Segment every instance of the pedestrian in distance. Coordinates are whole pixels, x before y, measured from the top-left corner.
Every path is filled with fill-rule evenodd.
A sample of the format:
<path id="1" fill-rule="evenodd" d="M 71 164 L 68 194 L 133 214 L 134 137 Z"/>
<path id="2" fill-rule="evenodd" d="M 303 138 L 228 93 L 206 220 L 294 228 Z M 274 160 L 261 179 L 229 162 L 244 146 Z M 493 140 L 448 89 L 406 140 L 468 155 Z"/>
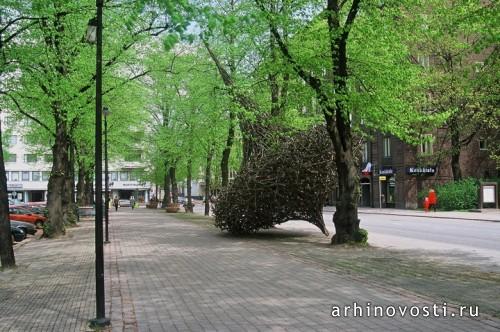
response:
<path id="1" fill-rule="evenodd" d="M 135 200 L 134 196 L 131 196 L 130 198 L 130 202 L 132 210 L 134 209 L 135 205 Z"/>
<path id="2" fill-rule="evenodd" d="M 434 189 L 431 188 L 429 191 L 428 197 L 429 201 L 429 210 L 432 209 L 436 212 L 437 199 L 437 195 Z"/>
<path id="3" fill-rule="evenodd" d="M 118 209 L 119 204 L 119 200 L 117 196 L 115 196 L 113 200 L 113 206 L 115 207 L 115 211 L 119 210 Z"/>

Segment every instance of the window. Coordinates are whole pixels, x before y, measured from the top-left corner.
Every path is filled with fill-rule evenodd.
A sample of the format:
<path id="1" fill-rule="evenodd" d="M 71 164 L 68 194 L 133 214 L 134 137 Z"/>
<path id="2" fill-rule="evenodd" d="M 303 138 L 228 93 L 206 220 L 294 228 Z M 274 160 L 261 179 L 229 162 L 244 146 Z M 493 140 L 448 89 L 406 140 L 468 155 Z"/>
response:
<path id="1" fill-rule="evenodd" d="M 11 135 L 9 139 L 9 145 L 12 146 L 16 145 L 17 143 L 17 136 L 15 135 Z"/>
<path id="2" fill-rule="evenodd" d="M 15 123 L 15 119 L 11 116 L 6 116 L 4 119 L 4 123 L 5 123 L 7 127 L 13 127 L 11 126 Z"/>
<path id="3" fill-rule="evenodd" d="M 389 158 L 387 157 L 391 157 L 391 148 L 390 139 L 389 137 L 385 137 L 383 141 L 384 147 L 384 157 Z"/>
<path id="4" fill-rule="evenodd" d="M 128 181 L 128 174 L 130 173 L 126 172 L 120 172 L 120 181 Z"/>
<path id="5" fill-rule="evenodd" d="M 138 180 L 138 176 L 137 173 L 131 172 L 129 178 L 130 181 L 136 181 Z"/>
<path id="6" fill-rule="evenodd" d="M 53 155 L 51 154 L 45 154 L 44 157 L 44 162 L 48 163 L 52 163 L 53 161 Z"/>
<path id="7" fill-rule="evenodd" d="M 420 148 L 420 153 L 423 155 L 432 155 L 433 153 L 433 136 L 432 134 L 428 134 L 423 136 L 425 141 L 421 143 Z"/>
<path id="8" fill-rule="evenodd" d="M 479 141 L 479 149 L 482 150 L 488 150 L 488 146 L 486 140 L 482 139 L 481 139 Z"/>
<path id="9" fill-rule="evenodd" d="M 6 162 L 16 162 L 17 160 L 17 155 L 15 154 L 8 154 L 7 159 L 6 157 Z"/>
<path id="10" fill-rule="evenodd" d="M 111 181 L 118 181 L 118 172 L 110 172 L 110 175 L 109 176 Z"/>
<path id="11" fill-rule="evenodd" d="M 19 181 L 19 172 L 15 171 L 16 172 L 11 172 L 11 181 Z"/>
<path id="12" fill-rule="evenodd" d="M 417 58 L 418 63 L 423 67 L 427 69 L 429 68 L 430 64 L 430 57 L 428 56 L 418 55 Z"/>
<path id="13" fill-rule="evenodd" d="M 41 177 L 41 172 L 37 171 L 33 171 L 32 174 L 32 181 L 40 181 Z"/>
<path id="14" fill-rule="evenodd" d="M 140 161 L 141 159 L 141 151 L 139 150 L 134 150 L 130 152 L 124 157 L 125 161 L 131 162 L 136 161 Z"/>
<path id="15" fill-rule="evenodd" d="M 364 142 L 362 148 L 362 162 L 364 163 L 368 162 L 369 155 L 368 154 L 368 142 Z"/>
<path id="16" fill-rule="evenodd" d="M 46 171 L 43 171 L 42 174 L 42 181 L 48 181 L 50 176 L 50 172 Z"/>
<path id="17" fill-rule="evenodd" d="M 24 157 L 25 158 L 25 162 L 29 163 L 33 163 L 37 162 L 37 158 L 36 154 L 25 154 Z"/>
<path id="18" fill-rule="evenodd" d="M 29 181 L 30 179 L 29 172 L 27 171 L 23 171 L 22 174 L 22 181 Z"/>

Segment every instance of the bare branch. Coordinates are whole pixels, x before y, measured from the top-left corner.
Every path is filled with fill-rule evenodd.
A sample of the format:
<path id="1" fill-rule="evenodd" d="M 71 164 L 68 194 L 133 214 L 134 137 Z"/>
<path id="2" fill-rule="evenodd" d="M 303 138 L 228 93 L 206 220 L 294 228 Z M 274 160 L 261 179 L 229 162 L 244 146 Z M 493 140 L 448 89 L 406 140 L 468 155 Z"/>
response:
<path id="1" fill-rule="evenodd" d="M 8 97 L 13 101 L 17 108 L 20 114 L 21 114 L 38 124 L 45 129 L 54 137 L 56 137 L 55 133 L 44 123 L 42 121 L 30 114 L 26 111 L 24 111 L 19 103 L 16 98 L 7 92 L 5 91 L 1 91 L 0 89 L 0 94 L 2 94 Z"/>

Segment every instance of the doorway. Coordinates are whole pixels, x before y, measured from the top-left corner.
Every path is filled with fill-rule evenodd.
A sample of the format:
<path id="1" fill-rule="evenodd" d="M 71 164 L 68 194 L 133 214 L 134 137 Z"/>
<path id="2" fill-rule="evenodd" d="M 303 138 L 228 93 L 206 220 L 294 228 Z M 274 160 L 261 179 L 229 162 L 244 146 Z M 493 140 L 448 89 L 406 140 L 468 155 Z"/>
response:
<path id="1" fill-rule="evenodd" d="M 394 176 L 387 176 L 385 181 L 381 181 L 381 199 L 382 207 L 389 208 L 394 208 L 395 206 L 395 189 L 396 185 Z"/>
<path id="2" fill-rule="evenodd" d="M 30 191 L 29 194 L 29 201 L 32 202 L 41 202 L 45 200 L 44 197 L 44 191 Z"/>
<path id="3" fill-rule="evenodd" d="M 362 178 L 360 181 L 361 187 L 361 195 L 360 206 L 365 207 L 371 207 L 371 184 L 370 179 L 366 178 Z"/>

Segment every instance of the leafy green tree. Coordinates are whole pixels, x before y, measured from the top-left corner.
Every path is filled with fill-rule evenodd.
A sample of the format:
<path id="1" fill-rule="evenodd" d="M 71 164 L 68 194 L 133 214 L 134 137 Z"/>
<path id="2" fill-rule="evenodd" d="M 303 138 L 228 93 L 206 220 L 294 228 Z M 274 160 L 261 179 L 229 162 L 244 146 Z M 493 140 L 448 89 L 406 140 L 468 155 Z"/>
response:
<path id="1" fill-rule="evenodd" d="M 84 34 L 88 19 L 94 15 L 94 5 L 91 1 L 74 3 L 55 1 L 36 1 L 26 10 L 42 18 L 28 30 L 30 36 L 12 53 L 17 60 L 18 70 L 23 73 L 18 79 L 13 81 L 12 88 L 8 95 L 14 101 L 20 116 L 27 117 L 46 130 L 51 136 L 53 159 L 53 165 L 49 183 L 48 207 L 50 220 L 46 234 L 51 237 L 64 233 L 64 225 L 72 220 L 72 194 L 76 140 L 79 130 L 88 135 L 88 125 L 92 123 L 93 85 L 96 77 L 93 60 L 93 48 L 84 42 Z M 174 20 L 168 20 L 168 16 L 158 14 L 161 8 L 151 7 L 139 3 L 135 5 L 119 4 L 106 9 L 105 29 L 104 96 L 121 88 L 128 82 L 138 79 L 146 75 L 145 69 L 133 64 L 135 60 L 144 56 L 145 43 L 161 34 L 181 28 Z M 89 151 L 78 151 L 79 160 Z"/>
<path id="2" fill-rule="evenodd" d="M 281 53 L 289 67 L 314 93 L 334 148 L 340 195 L 334 216 L 336 232 L 331 243 L 339 244 L 354 240 L 359 228 L 357 204 L 359 194 L 358 173 L 354 152 L 354 134 L 364 128 L 390 132 L 403 139 L 411 140 L 414 135 L 413 128 L 423 120 L 424 115 L 412 110 L 412 104 L 418 96 L 411 96 L 418 86 L 418 68 L 409 62 L 408 36 L 411 35 L 404 16 L 406 2 L 390 1 L 379 4 L 357 0 L 347 1 L 329 0 L 325 2 L 289 1 L 286 7 L 277 11 L 270 8 L 271 4 L 260 0 L 255 0 L 256 4 L 268 23 Z M 278 26 L 286 26 L 293 37 L 288 43 Z"/>
<path id="3" fill-rule="evenodd" d="M 498 29 L 495 16 L 498 11 L 498 2 L 491 2 L 462 0 L 454 1 L 438 1 L 430 0 L 425 2 L 425 6 L 416 9 L 413 13 L 423 28 L 414 30 L 418 37 L 414 47 L 415 59 L 425 66 L 428 83 L 428 102 L 424 105 L 432 111 L 447 114 L 445 140 L 450 142 L 451 148 L 440 151 L 440 157 L 451 157 L 451 167 L 454 180 L 458 182 L 462 177 L 460 162 L 461 151 L 477 138 L 482 137 L 488 141 L 493 156 L 498 155 L 494 148 L 500 145 L 499 127 L 500 117 L 498 94 L 495 90 L 498 85 L 498 74 L 499 70 L 497 37 Z"/>
<path id="4" fill-rule="evenodd" d="M 0 1 L 0 76 L 2 83 L 0 86 L 0 97 L 6 95 L 6 88 L 5 83 L 11 79 L 15 72 L 14 60 L 9 55 L 9 50 L 22 38 L 25 31 L 31 26 L 35 24 L 39 18 L 22 15 L 22 9 L 28 5 L 23 1 L 9 0 L 11 1 Z M 4 159 L 4 154 L 2 140 L 2 129 L 0 125 L 0 262 L 2 267 L 11 267 L 15 266 L 15 258 L 12 245 L 8 205 L 9 206 Z"/>
<path id="5" fill-rule="evenodd" d="M 153 82 L 151 88 L 155 97 L 155 101 L 151 108 L 156 123 L 152 130 L 153 154 L 157 156 L 154 171 L 161 170 L 164 174 L 164 186 L 166 193 L 164 199 L 164 205 L 168 203 L 170 190 L 175 203 L 176 180 L 174 174 L 180 169 L 179 175 L 187 176 L 188 198 L 188 206 L 191 206 L 189 191 L 194 170 L 205 164 L 205 173 L 210 174 L 211 167 L 206 167 L 207 159 L 211 165 L 212 158 L 219 155 L 219 151 L 223 148 L 224 134 L 227 123 L 227 115 L 225 111 L 228 102 L 213 68 L 196 46 L 180 45 L 168 53 L 160 52 L 151 59 L 151 75 Z M 210 183 L 211 175 L 206 178 L 205 183 Z M 209 191 L 211 186 L 206 186 Z M 210 122 L 210 126 L 205 125 Z"/>

